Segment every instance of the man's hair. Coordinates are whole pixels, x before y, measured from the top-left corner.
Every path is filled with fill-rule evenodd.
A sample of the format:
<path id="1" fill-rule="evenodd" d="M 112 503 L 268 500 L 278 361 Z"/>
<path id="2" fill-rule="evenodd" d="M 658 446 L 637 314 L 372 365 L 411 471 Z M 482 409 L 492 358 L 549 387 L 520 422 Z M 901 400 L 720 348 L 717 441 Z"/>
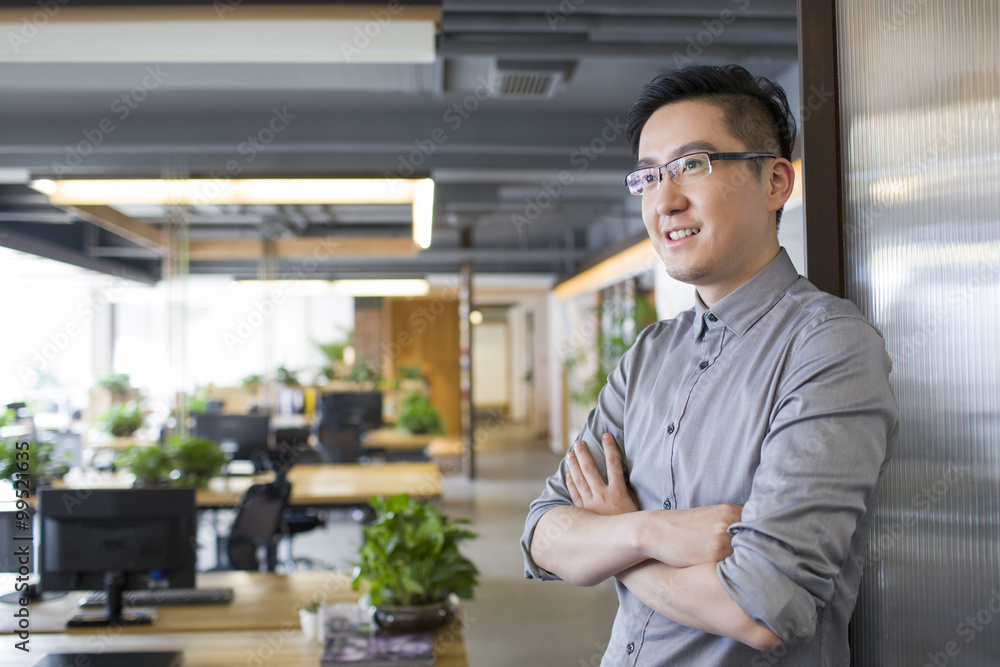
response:
<path id="1" fill-rule="evenodd" d="M 633 156 L 637 157 L 641 132 L 652 114 L 665 105 L 681 101 L 701 101 L 717 106 L 722 110 L 727 130 L 751 152 L 769 152 L 790 160 L 796 133 L 796 122 L 783 88 L 763 77 L 754 78 L 746 69 L 737 65 L 722 66 L 690 66 L 658 76 L 644 87 L 630 111 L 625 133 L 631 145 Z M 763 159 L 753 159 L 748 161 L 754 174 L 759 178 L 763 167 Z M 780 223 L 781 213 L 779 209 L 776 220 Z"/>

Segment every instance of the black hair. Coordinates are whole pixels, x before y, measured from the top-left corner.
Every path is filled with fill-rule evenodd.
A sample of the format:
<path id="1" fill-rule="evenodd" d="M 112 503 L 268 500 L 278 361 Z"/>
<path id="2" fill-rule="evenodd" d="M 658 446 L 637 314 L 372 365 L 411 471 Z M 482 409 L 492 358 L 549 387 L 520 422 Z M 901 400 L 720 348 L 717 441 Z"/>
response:
<path id="1" fill-rule="evenodd" d="M 763 77 L 756 78 L 745 69 L 737 65 L 717 66 L 697 66 L 693 65 L 658 76 L 644 87 L 630 111 L 626 128 L 626 136 L 630 143 L 633 155 L 638 158 L 638 147 L 641 133 L 650 116 L 661 107 L 675 102 L 696 100 L 715 105 L 722 110 L 728 131 L 745 145 L 748 151 L 773 153 L 789 160 L 796 133 L 796 122 L 784 91 L 780 86 Z M 759 179 L 763 166 L 763 159 L 748 160 L 753 171 Z M 780 223 L 781 213 L 779 209 L 776 220 Z"/>

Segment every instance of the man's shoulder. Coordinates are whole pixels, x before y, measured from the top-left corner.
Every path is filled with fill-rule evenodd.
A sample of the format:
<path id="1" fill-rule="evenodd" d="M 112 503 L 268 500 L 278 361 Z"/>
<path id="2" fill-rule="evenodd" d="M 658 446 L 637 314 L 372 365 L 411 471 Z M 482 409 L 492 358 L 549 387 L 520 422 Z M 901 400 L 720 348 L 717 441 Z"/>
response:
<path id="1" fill-rule="evenodd" d="M 831 329 L 843 327 L 871 330 L 881 338 L 881 333 L 851 300 L 832 295 L 817 288 L 805 278 L 801 277 L 790 287 L 781 301 L 782 311 L 797 324 L 800 330 L 811 330 L 823 324 L 828 325 L 823 329 Z"/>

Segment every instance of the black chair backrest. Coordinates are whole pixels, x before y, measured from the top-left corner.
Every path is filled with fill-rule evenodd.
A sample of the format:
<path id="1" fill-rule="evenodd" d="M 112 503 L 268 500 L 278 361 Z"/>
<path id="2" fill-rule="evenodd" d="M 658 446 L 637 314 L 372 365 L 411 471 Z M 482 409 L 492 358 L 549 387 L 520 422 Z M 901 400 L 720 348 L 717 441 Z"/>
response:
<path id="1" fill-rule="evenodd" d="M 273 569 L 273 558 L 271 554 L 282 535 L 282 517 L 287 506 L 292 486 L 283 476 L 271 483 L 252 485 L 245 493 L 238 507 L 227 544 L 227 552 L 230 568 L 241 570 L 260 570 L 260 561 L 257 554 L 260 547 L 266 547 L 268 551 L 268 570 Z"/>
<path id="2" fill-rule="evenodd" d="M 296 427 L 294 428 L 283 428 L 275 430 L 275 442 L 278 449 L 285 447 L 293 449 L 300 449 L 308 446 L 310 431 L 309 427 Z"/>
<path id="3" fill-rule="evenodd" d="M 324 421 L 319 424 L 317 431 L 317 438 L 319 443 L 317 448 L 329 463 L 357 463 L 360 459 L 363 450 L 361 442 L 361 430 L 359 426 L 350 424 L 340 424 Z"/>

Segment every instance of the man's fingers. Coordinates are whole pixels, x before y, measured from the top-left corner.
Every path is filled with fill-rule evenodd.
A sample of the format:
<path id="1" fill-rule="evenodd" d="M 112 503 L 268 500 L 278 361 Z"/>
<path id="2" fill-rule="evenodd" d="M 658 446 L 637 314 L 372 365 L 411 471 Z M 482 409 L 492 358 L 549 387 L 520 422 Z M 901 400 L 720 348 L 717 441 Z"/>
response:
<path id="1" fill-rule="evenodd" d="M 608 481 L 609 485 L 624 484 L 624 475 L 623 468 L 617 445 L 613 436 L 609 432 L 602 435 L 602 443 L 606 460 L 608 473 Z"/>
<path id="2" fill-rule="evenodd" d="M 591 491 L 585 474 L 581 469 L 579 458 L 575 453 L 579 450 L 575 447 L 567 453 L 566 458 L 568 472 L 567 479 L 572 478 L 582 500 L 590 497 Z"/>
<path id="3" fill-rule="evenodd" d="M 573 504 L 578 507 L 583 507 L 583 503 L 582 498 L 571 475 L 567 475 L 566 480 L 566 486 Z"/>
<path id="4" fill-rule="evenodd" d="M 592 458 L 588 448 L 583 441 L 578 441 L 574 449 L 580 467 L 588 485 L 592 488 L 602 486 L 605 482 Z"/>

